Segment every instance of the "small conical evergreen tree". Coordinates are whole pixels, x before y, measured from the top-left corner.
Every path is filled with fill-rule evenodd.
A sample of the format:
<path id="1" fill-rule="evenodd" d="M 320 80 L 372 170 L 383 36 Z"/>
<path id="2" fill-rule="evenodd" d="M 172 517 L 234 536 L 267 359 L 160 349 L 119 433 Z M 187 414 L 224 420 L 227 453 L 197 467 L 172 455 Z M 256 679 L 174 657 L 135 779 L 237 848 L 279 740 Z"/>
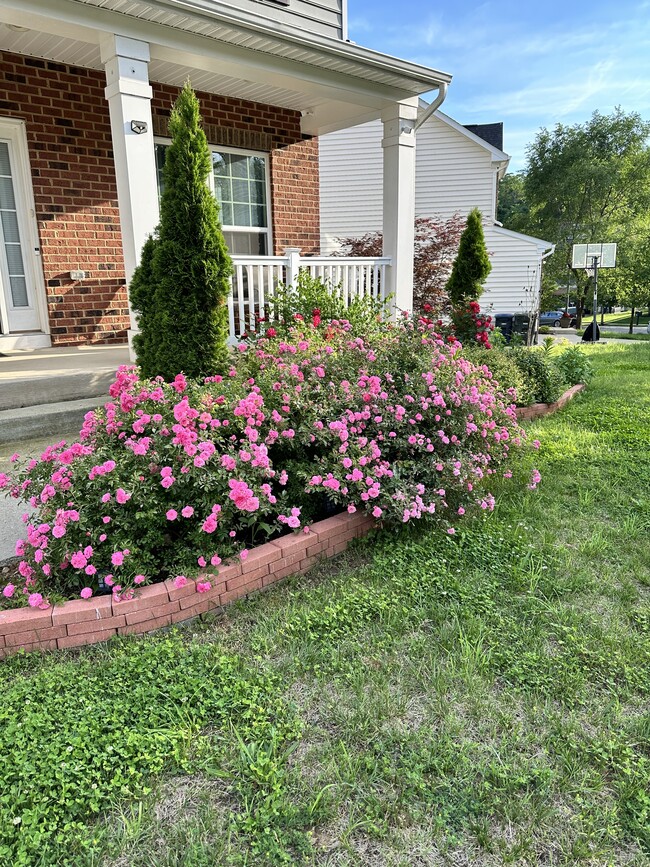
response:
<path id="1" fill-rule="evenodd" d="M 466 227 L 461 236 L 457 255 L 446 288 L 452 307 L 456 309 L 461 307 L 470 301 L 477 300 L 483 292 L 483 283 L 491 271 L 491 265 L 485 243 L 480 211 L 476 207 L 468 214 Z"/>
<path id="2" fill-rule="evenodd" d="M 160 222 L 153 240 L 145 245 L 142 261 L 131 283 L 132 305 L 140 311 L 139 326 L 142 337 L 134 342 L 142 374 L 151 377 L 159 375 L 168 381 L 181 371 L 190 377 L 200 377 L 218 372 L 226 366 L 228 327 L 227 301 L 232 265 L 220 226 L 217 203 L 206 182 L 213 165 L 206 137 L 200 125 L 199 103 L 188 82 L 183 89 L 172 110 L 169 126 L 172 142 L 167 151 L 163 173 L 164 189 L 161 197 Z"/>

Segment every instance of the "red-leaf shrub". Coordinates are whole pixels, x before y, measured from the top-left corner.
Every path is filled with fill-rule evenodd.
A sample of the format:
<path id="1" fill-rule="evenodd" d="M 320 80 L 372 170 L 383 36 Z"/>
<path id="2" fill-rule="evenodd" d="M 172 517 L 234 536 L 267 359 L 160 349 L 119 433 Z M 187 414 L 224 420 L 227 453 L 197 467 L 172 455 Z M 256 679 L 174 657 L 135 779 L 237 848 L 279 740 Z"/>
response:
<path id="1" fill-rule="evenodd" d="M 415 217 L 414 268 L 414 310 L 421 311 L 428 305 L 437 314 L 447 310 L 449 298 L 445 288 L 457 253 L 461 235 L 465 227 L 465 220 L 459 213 L 446 220 L 439 217 Z M 362 257 L 382 255 L 383 234 L 379 232 L 372 232 L 360 237 L 351 237 L 338 239 L 343 246 L 341 255 Z"/>

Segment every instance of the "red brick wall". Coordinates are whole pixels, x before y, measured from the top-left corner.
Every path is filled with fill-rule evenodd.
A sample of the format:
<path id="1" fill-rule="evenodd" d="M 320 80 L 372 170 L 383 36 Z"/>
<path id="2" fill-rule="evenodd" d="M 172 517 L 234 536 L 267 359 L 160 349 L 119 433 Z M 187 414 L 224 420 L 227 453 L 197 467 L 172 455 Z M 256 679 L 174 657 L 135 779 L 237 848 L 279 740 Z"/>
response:
<path id="1" fill-rule="evenodd" d="M 294 143 L 282 149 L 271 151 L 271 182 L 273 209 L 273 236 L 276 255 L 282 253 L 286 247 L 299 247 L 304 254 L 316 254 L 320 252 L 319 170 L 318 138 Z"/>
<path id="2" fill-rule="evenodd" d="M 0 57 L 0 78 L 2 82 L 0 116 L 25 119 L 52 338 L 53 344 L 125 341 L 128 318 L 109 120 L 104 93 L 104 76 L 98 72 L 4 52 Z M 81 283 L 72 283 L 68 272 L 76 269 L 87 271 L 88 279 Z"/>
<path id="3" fill-rule="evenodd" d="M 25 119 L 53 344 L 112 343 L 125 341 L 128 317 L 108 107 L 104 96 L 105 78 L 101 72 L 8 53 L 0 53 L 0 116 Z M 317 140 L 302 140 L 299 112 L 199 92 L 204 122 L 209 124 L 267 134 L 272 141 L 270 161 L 274 252 L 281 253 L 286 246 L 299 246 L 306 254 L 319 251 L 318 168 Z M 153 114 L 167 116 L 179 88 L 154 83 Z M 73 284 L 68 273 L 77 269 L 87 271 L 88 280 Z"/>

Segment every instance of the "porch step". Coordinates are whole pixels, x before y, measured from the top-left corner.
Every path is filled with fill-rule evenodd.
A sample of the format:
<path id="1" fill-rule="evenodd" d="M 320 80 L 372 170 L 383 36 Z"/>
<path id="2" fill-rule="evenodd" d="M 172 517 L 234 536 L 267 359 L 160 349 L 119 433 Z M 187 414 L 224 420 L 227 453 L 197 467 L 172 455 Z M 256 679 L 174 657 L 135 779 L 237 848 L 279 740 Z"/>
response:
<path id="1" fill-rule="evenodd" d="M 57 435 L 80 429 L 86 413 L 102 405 L 106 401 L 100 396 L 69 400 L 0 410 L 0 443 L 17 442 L 36 437 L 52 437 L 53 443 Z M 51 389 L 50 396 L 54 393 Z"/>
<path id="2" fill-rule="evenodd" d="M 115 377 L 115 367 L 102 370 L 86 371 L 67 371 L 52 375 L 36 375 L 26 378 L 5 379 L 0 385 L 0 411 L 39 406 L 45 404 L 49 404 L 55 395 L 58 402 L 72 402 L 96 398 L 97 403 L 101 403 Z"/>

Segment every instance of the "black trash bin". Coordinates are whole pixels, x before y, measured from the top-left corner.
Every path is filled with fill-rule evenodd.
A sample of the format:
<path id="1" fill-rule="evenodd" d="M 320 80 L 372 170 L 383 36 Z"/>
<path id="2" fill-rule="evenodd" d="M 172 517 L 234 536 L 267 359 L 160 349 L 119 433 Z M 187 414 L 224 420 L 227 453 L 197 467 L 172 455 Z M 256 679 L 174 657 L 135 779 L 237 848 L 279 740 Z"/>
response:
<path id="1" fill-rule="evenodd" d="M 526 343 L 529 331 L 530 321 L 530 316 L 527 314 L 515 314 L 513 318 L 513 333 L 521 337 L 524 343 Z"/>
<path id="2" fill-rule="evenodd" d="M 499 328 L 504 337 L 506 343 L 510 343 L 513 331 L 515 316 L 514 314 L 501 313 L 494 316 L 494 320 L 495 328 Z"/>

